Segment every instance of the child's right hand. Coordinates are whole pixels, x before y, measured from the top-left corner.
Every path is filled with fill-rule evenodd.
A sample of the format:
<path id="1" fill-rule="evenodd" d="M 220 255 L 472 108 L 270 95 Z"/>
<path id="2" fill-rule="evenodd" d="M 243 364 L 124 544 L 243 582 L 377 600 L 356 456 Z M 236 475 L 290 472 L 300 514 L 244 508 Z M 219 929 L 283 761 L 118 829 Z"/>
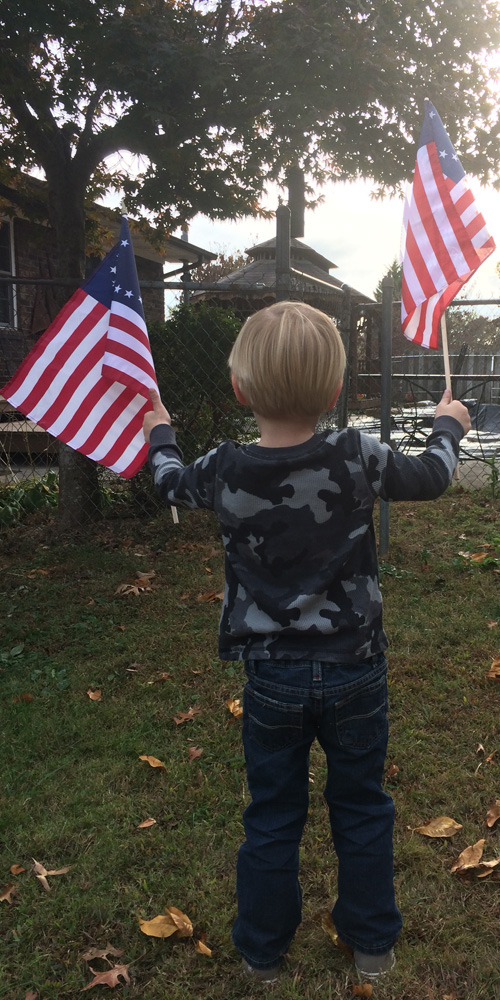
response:
<path id="1" fill-rule="evenodd" d="M 436 408 L 435 417 L 447 415 L 453 417 L 461 423 L 466 435 L 471 428 L 471 421 L 469 411 L 465 405 L 459 401 L 451 399 L 451 389 L 445 389 L 443 396 Z"/>
<path id="2" fill-rule="evenodd" d="M 149 443 L 151 431 L 155 425 L 165 423 L 170 424 L 171 422 L 169 413 L 163 405 L 159 393 L 153 389 L 149 389 L 148 393 L 154 408 L 145 414 L 143 422 L 143 431 L 146 443 Z"/>

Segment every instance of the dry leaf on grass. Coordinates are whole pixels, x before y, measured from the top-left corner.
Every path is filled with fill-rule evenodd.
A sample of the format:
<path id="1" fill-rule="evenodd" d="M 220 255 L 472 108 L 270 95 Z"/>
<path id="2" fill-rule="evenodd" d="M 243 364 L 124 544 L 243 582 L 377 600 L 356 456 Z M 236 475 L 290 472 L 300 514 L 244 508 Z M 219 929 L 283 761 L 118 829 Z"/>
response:
<path id="1" fill-rule="evenodd" d="M 121 977 L 127 984 L 131 983 L 128 971 L 130 963 L 125 965 L 118 965 L 103 973 L 97 972 L 90 966 L 90 970 L 95 977 L 93 981 L 83 988 L 82 992 L 87 990 L 97 985 L 106 985 L 110 987 L 115 987 L 121 985 L 120 981 Z"/>
<path id="2" fill-rule="evenodd" d="M 20 874 L 26 870 L 25 868 L 17 864 L 13 864 L 10 868 L 10 872 L 12 875 L 16 875 Z"/>
<path id="3" fill-rule="evenodd" d="M 140 755 L 139 758 L 140 760 L 148 762 L 151 767 L 156 768 L 161 768 L 167 771 L 165 764 L 157 758 L 153 756 L 147 755 Z"/>
<path id="4" fill-rule="evenodd" d="M 467 872 L 477 867 L 482 857 L 485 841 L 484 837 L 475 844 L 464 849 L 459 856 L 450 869 L 451 873 L 455 873 L 459 874 Z"/>
<path id="5" fill-rule="evenodd" d="M 151 581 L 156 575 L 155 571 L 145 572 L 137 571 L 135 579 L 131 579 L 125 583 L 119 585 L 115 591 L 115 594 L 122 596 L 140 596 L 140 592 L 151 592 L 152 590 Z"/>
<path id="6" fill-rule="evenodd" d="M 399 772 L 399 768 L 395 763 L 391 763 L 389 767 L 385 778 L 389 780 L 396 776 Z"/>
<path id="7" fill-rule="evenodd" d="M 188 721 L 192 721 L 196 715 L 200 712 L 200 707 L 190 707 L 187 712 L 178 712 L 177 715 L 172 717 L 174 722 L 179 725 Z"/>
<path id="8" fill-rule="evenodd" d="M 486 816 L 486 824 L 489 828 L 493 827 L 500 817 L 500 800 L 497 799 L 493 805 L 490 808 Z"/>
<path id="9" fill-rule="evenodd" d="M 482 861 L 478 867 L 477 876 L 479 878 L 485 878 L 494 873 L 500 864 L 500 858 L 499 858 L 488 861 Z"/>
<path id="10" fill-rule="evenodd" d="M 9 883 L 0 890 L 0 902 L 5 901 L 11 905 L 13 901 L 11 897 L 14 892 L 16 892 L 16 887 L 14 883 Z"/>
<path id="11" fill-rule="evenodd" d="M 47 880 L 47 876 L 53 876 L 65 874 L 72 866 L 67 866 L 57 870 L 48 870 L 40 863 L 33 858 L 34 865 L 33 868 L 37 878 L 40 880 L 46 891 L 50 891 L 50 886 Z"/>
<path id="12" fill-rule="evenodd" d="M 206 944 L 206 935 L 207 934 L 203 933 L 200 935 L 200 939 L 195 942 L 195 951 L 200 954 L 210 957 L 212 956 L 212 951 Z"/>
<path id="13" fill-rule="evenodd" d="M 226 701 L 226 705 L 232 715 L 236 718 L 242 717 L 243 713 L 243 709 L 240 699 L 229 699 Z"/>
<path id="14" fill-rule="evenodd" d="M 213 603 L 219 600 L 223 600 L 224 596 L 224 591 L 217 592 L 215 591 L 211 591 L 203 594 L 198 594 L 196 598 L 198 602 L 209 603 Z"/>
<path id="15" fill-rule="evenodd" d="M 500 680 L 500 655 L 492 661 L 491 666 L 489 671 L 486 675 L 486 677 L 496 680 Z"/>
<path id="16" fill-rule="evenodd" d="M 34 698 L 30 693 L 25 692 L 18 696 L 13 696 L 13 703 L 29 703 L 33 702 Z"/>
<path id="17" fill-rule="evenodd" d="M 203 748 L 194 747 L 190 747 L 188 751 L 188 759 L 190 762 L 200 757 L 203 752 Z"/>
<path id="18" fill-rule="evenodd" d="M 31 990 L 26 993 L 25 1000 L 37 1000 L 39 994 Z"/>
<path id="19" fill-rule="evenodd" d="M 343 942 L 339 937 L 330 912 L 325 912 L 321 917 L 321 924 L 322 928 L 332 940 L 336 947 L 337 947 L 351 960 L 353 956 L 352 949 Z"/>
<path id="20" fill-rule="evenodd" d="M 86 693 L 90 700 L 98 702 L 102 700 L 102 689 L 94 689 L 88 688 Z"/>
<path id="21" fill-rule="evenodd" d="M 352 994 L 356 996 L 367 998 L 371 998 L 373 994 L 373 986 L 368 983 L 357 985 L 352 985 Z"/>
<path id="22" fill-rule="evenodd" d="M 453 837 L 458 831 L 462 829 L 462 825 L 451 818 L 446 816 L 438 816 L 420 827 L 414 828 L 414 831 L 428 837 Z"/>
<path id="23" fill-rule="evenodd" d="M 136 826 L 136 829 L 141 829 L 148 828 L 155 824 L 156 824 L 156 820 L 154 818 L 150 817 L 145 820 Z"/>
<path id="24" fill-rule="evenodd" d="M 189 918 L 175 907 L 165 907 L 165 914 L 161 914 L 148 921 L 139 918 L 140 930 L 148 936 L 162 938 L 166 938 L 174 935 L 178 937 L 191 937 L 193 932 L 193 927 Z"/>
<path id="25" fill-rule="evenodd" d="M 101 949 L 95 948 L 91 949 L 82 956 L 82 960 L 89 962 L 97 958 L 107 959 L 107 956 L 111 954 L 115 957 L 121 957 L 124 953 L 124 949 L 116 949 L 108 942 L 105 948 Z"/>

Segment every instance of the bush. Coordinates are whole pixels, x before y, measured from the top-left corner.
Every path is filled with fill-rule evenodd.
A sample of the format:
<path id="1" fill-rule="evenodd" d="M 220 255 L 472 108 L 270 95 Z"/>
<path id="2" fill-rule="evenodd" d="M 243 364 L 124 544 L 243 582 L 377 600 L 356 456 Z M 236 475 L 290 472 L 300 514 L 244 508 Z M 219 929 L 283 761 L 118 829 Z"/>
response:
<path id="1" fill-rule="evenodd" d="M 22 519 L 24 515 L 31 514 L 37 511 L 56 507 L 58 500 L 58 478 L 56 473 L 48 471 L 45 476 L 38 478 L 30 478 L 18 483 L 8 485 L 0 488 L 0 529 L 9 527 Z"/>
<path id="2" fill-rule="evenodd" d="M 247 411 L 238 404 L 233 394 L 227 364 L 227 359 L 242 322 L 232 311 L 205 304 L 196 307 L 182 304 L 174 309 L 165 323 L 151 325 L 149 332 L 160 392 L 177 432 L 178 440 L 186 464 L 227 439 L 251 439 L 255 434 L 255 426 Z"/>

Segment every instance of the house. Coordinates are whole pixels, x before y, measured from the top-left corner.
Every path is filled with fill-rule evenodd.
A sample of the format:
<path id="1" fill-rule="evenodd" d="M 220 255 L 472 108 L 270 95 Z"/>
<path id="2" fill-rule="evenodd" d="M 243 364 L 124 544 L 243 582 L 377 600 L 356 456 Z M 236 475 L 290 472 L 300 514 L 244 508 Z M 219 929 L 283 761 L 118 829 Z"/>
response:
<path id="1" fill-rule="evenodd" d="M 52 229 L 47 225 L 35 223 L 18 214 L 11 218 L 0 218 L 0 386 L 4 384 L 12 375 L 40 335 L 48 326 L 57 313 L 51 280 L 55 272 L 55 237 Z M 188 273 L 190 269 L 214 259 L 216 255 L 194 245 L 183 239 L 171 236 L 163 241 L 159 250 L 147 240 L 143 232 L 137 229 L 130 219 L 131 229 L 139 281 L 162 281 L 165 277 L 165 265 L 171 273 Z M 143 305 L 147 324 L 165 317 L 164 292 L 161 288 L 143 288 Z M 119 213 L 96 205 L 97 219 L 107 232 L 106 251 L 118 240 L 121 220 Z M 88 273 L 99 263 L 99 257 L 92 255 L 88 260 Z M 15 284 L 1 281 L 2 277 L 19 279 Z M 34 280 L 46 280 L 46 284 L 28 283 Z"/>
<path id="2" fill-rule="evenodd" d="M 244 251 L 250 260 L 243 267 L 220 278 L 216 281 L 217 291 L 203 291 L 192 293 L 192 303 L 203 300 L 218 304 L 230 305 L 238 315 L 246 316 L 274 302 L 276 298 L 276 236 Z M 292 237 L 290 243 L 290 293 L 292 298 L 297 298 L 338 317 L 340 313 L 343 293 L 347 285 L 329 273 L 338 266 L 296 237 Z M 350 287 L 351 303 L 372 302 L 371 296 Z"/>

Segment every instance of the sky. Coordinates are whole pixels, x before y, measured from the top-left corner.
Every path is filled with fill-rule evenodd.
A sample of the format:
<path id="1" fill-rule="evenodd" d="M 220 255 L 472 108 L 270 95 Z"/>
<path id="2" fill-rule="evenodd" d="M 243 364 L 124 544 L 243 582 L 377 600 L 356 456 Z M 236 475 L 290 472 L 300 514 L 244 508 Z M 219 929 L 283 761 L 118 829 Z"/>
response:
<path id="1" fill-rule="evenodd" d="M 403 198 L 372 199 L 373 184 L 361 180 L 349 183 L 331 182 L 321 189 L 325 201 L 315 209 L 306 211 L 303 241 L 338 266 L 331 272 L 335 277 L 368 295 L 372 295 L 376 286 L 395 258 L 399 258 L 402 233 Z M 275 235 L 275 220 L 244 219 L 236 222 L 215 222 L 198 215 L 189 226 L 189 241 L 215 253 L 242 251 Z M 484 187 L 470 177 L 469 182 L 490 233 L 494 238 L 498 249 L 484 262 L 459 296 L 467 298 L 500 298 L 500 278 L 495 269 L 500 260 L 500 192 Z M 278 203 L 278 189 L 273 189 L 263 201 L 264 207 L 275 209 Z"/>

